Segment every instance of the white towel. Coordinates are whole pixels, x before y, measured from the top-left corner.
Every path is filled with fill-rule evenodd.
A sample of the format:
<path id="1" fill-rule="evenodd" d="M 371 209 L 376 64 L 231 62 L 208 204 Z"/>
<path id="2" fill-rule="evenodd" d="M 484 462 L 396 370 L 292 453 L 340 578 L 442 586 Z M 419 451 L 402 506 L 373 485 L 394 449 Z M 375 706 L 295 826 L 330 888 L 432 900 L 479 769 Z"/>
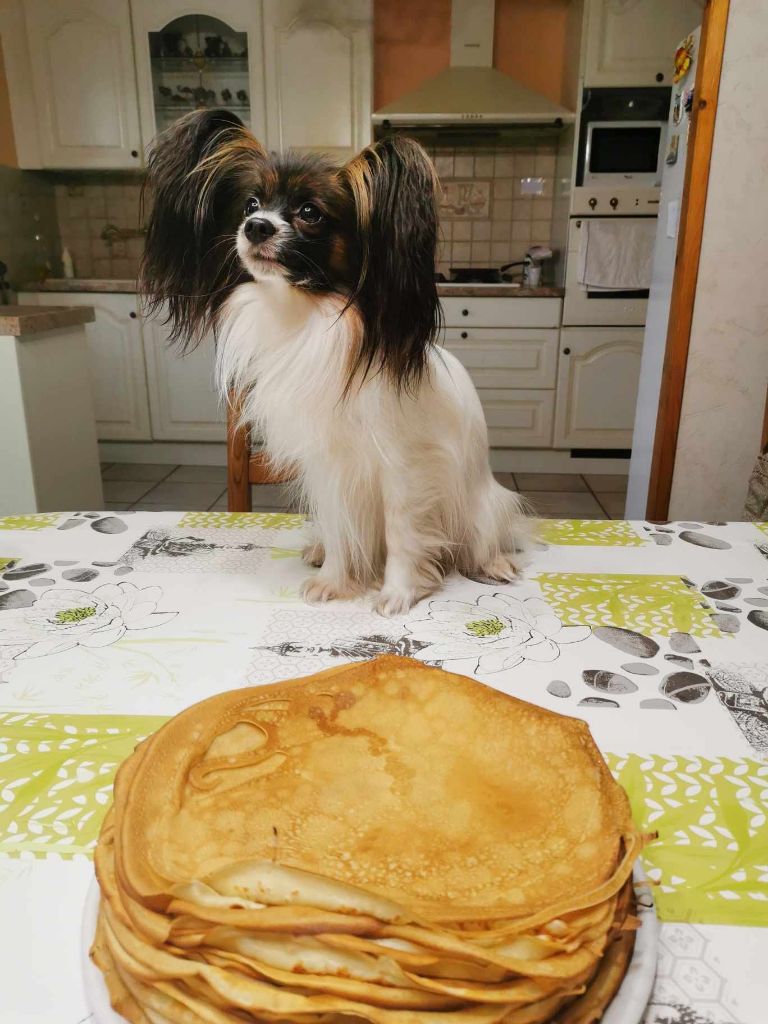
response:
<path id="1" fill-rule="evenodd" d="M 618 218 L 614 220 L 582 220 L 578 272 L 578 283 L 587 288 L 601 290 L 632 290 L 649 289 L 651 280 L 652 261 L 657 222 L 656 218 Z"/>

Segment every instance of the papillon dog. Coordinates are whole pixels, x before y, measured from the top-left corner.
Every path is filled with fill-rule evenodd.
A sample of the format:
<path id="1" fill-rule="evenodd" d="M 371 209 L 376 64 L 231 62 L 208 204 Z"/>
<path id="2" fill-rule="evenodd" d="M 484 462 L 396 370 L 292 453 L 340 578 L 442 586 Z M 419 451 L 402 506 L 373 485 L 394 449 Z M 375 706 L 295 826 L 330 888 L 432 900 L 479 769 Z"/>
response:
<path id="1" fill-rule="evenodd" d="M 240 394 L 242 414 L 277 469 L 294 474 L 298 495 L 310 512 L 316 537 L 303 554 L 306 562 L 320 569 L 303 583 L 303 597 L 312 602 L 348 598 L 375 587 L 375 609 L 384 614 L 400 614 L 436 589 L 448 570 L 499 581 L 513 580 L 521 567 L 527 532 L 523 500 L 494 480 L 489 463 L 487 429 L 480 401 L 466 370 L 451 353 L 436 346 L 441 314 L 433 272 L 438 227 L 436 171 L 417 142 L 398 135 L 374 143 L 340 169 L 317 155 L 270 155 L 232 113 L 223 110 L 190 113 L 159 137 L 149 160 L 147 185 L 152 198 L 140 284 L 151 311 L 164 311 L 174 339 L 188 349 L 213 328 L 216 338 L 216 377 L 223 395 Z"/>

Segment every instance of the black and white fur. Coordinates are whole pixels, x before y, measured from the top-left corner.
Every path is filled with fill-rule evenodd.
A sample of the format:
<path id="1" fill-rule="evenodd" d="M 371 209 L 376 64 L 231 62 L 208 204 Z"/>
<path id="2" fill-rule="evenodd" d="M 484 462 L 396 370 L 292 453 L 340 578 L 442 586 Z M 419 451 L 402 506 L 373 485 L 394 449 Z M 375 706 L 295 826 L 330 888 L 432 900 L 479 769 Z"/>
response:
<path id="1" fill-rule="evenodd" d="M 141 286 L 152 307 L 166 309 L 174 337 L 188 347 L 213 327 L 217 333 L 216 373 L 222 393 L 240 392 L 244 419 L 255 429 L 275 466 L 296 472 L 299 494 L 312 513 L 316 537 L 304 560 L 321 568 L 304 583 L 303 594 L 309 602 L 351 597 L 372 586 L 378 589 L 375 606 L 382 614 L 400 614 L 437 588 L 447 570 L 508 581 L 518 573 L 527 532 L 521 498 L 495 482 L 489 466 L 487 432 L 480 401 L 466 371 L 452 354 L 433 346 L 441 323 L 434 274 L 437 184 L 431 162 L 417 143 L 400 136 L 379 141 L 340 169 L 317 157 L 268 155 L 232 114 L 223 110 L 189 114 L 159 139 L 150 160 L 148 182 L 152 200 Z"/>

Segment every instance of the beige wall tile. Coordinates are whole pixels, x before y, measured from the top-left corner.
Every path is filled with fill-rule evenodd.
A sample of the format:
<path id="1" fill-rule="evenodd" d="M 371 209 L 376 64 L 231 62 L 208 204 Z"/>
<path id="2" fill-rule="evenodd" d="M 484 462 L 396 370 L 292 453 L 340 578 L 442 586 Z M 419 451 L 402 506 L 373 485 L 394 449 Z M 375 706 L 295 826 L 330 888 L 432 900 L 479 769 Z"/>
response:
<path id="1" fill-rule="evenodd" d="M 511 178 L 507 179 L 495 179 L 493 186 L 493 197 L 496 199 L 508 199 L 512 198 L 513 190 L 513 182 Z"/>
<path id="2" fill-rule="evenodd" d="M 464 263 L 469 263 L 471 256 L 471 248 L 469 243 L 458 243 L 454 242 L 452 246 L 452 260 L 454 265 Z"/>
<path id="3" fill-rule="evenodd" d="M 506 154 L 497 154 L 494 159 L 494 174 L 496 178 L 507 177 L 512 177 L 514 170 L 514 163 L 512 155 Z"/>
<path id="4" fill-rule="evenodd" d="M 471 261 L 476 264 L 487 263 L 490 259 L 490 242 L 473 242 L 471 248 Z"/>
<path id="5" fill-rule="evenodd" d="M 508 200 L 502 200 L 493 202 L 493 220 L 510 220 L 512 215 L 512 203 Z"/>
<path id="6" fill-rule="evenodd" d="M 491 242 L 491 260 L 492 264 L 504 264 L 505 262 L 509 262 L 509 253 L 510 251 L 509 242 L 501 241 L 499 242 Z"/>
<path id="7" fill-rule="evenodd" d="M 469 241 L 471 237 L 472 227 L 470 220 L 457 220 L 453 222 L 453 232 L 452 237 L 454 242 L 461 241 Z"/>
<path id="8" fill-rule="evenodd" d="M 531 237 L 531 221 L 517 221 L 512 224 L 511 236 L 513 241 L 530 241 Z"/>
<path id="9" fill-rule="evenodd" d="M 491 221 L 474 221 L 472 225 L 472 241 L 479 242 L 489 241 L 491 237 Z"/>
<path id="10" fill-rule="evenodd" d="M 520 150 L 515 152 L 514 159 L 514 173 L 516 177 L 533 175 L 535 170 L 535 153 L 531 150 Z"/>
<path id="11" fill-rule="evenodd" d="M 474 173 L 474 160 L 472 156 L 461 155 L 457 155 L 454 160 L 454 177 L 461 178 L 471 178 Z"/>
<path id="12" fill-rule="evenodd" d="M 514 200 L 512 206 L 512 216 L 515 221 L 520 220 L 530 220 L 533 215 L 533 204 L 530 198 L 525 197 Z"/>
<path id="13" fill-rule="evenodd" d="M 546 155 L 537 153 L 534 163 L 534 172 L 536 176 L 551 177 L 555 176 L 556 158 L 554 154 L 551 155 L 547 154 Z"/>
<path id="14" fill-rule="evenodd" d="M 507 220 L 499 220 L 491 223 L 491 237 L 492 241 L 505 241 L 509 239 L 511 230 L 511 222 Z"/>
<path id="15" fill-rule="evenodd" d="M 441 155 L 436 157 L 434 162 L 436 171 L 440 178 L 449 177 L 453 176 L 454 170 L 454 157 L 452 153 L 449 155 Z"/>
<path id="16" fill-rule="evenodd" d="M 481 156 L 476 156 L 474 162 L 474 173 L 476 177 L 492 177 L 494 172 L 494 157 L 491 155 L 483 155 Z"/>

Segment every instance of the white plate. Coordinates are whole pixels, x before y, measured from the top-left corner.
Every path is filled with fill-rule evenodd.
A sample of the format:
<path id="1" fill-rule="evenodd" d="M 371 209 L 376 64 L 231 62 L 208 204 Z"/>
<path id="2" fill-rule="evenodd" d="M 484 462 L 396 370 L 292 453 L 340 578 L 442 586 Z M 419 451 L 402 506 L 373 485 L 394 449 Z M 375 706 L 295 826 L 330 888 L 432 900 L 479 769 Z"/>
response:
<path id="1" fill-rule="evenodd" d="M 637 933 L 632 959 L 620 988 L 601 1020 L 601 1024 L 640 1024 L 653 988 L 657 964 L 659 924 L 650 888 L 644 885 L 637 890 L 637 911 L 641 925 Z M 93 1015 L 93 1024 L 126 1024 L 125 1019 L 114 1012 L 111 1007 L 107 988 L 101 972 L 90 959 L 89 952 L 95 932 L 99 904 L 100 890 L 94 877 L 89 888 L 84 909 L 82 928 L 82 964 L 84 984 L 88 1006 Z M 644 882 L 646 877 L 638 863 L 634 870 L 635 884 Z"/>

